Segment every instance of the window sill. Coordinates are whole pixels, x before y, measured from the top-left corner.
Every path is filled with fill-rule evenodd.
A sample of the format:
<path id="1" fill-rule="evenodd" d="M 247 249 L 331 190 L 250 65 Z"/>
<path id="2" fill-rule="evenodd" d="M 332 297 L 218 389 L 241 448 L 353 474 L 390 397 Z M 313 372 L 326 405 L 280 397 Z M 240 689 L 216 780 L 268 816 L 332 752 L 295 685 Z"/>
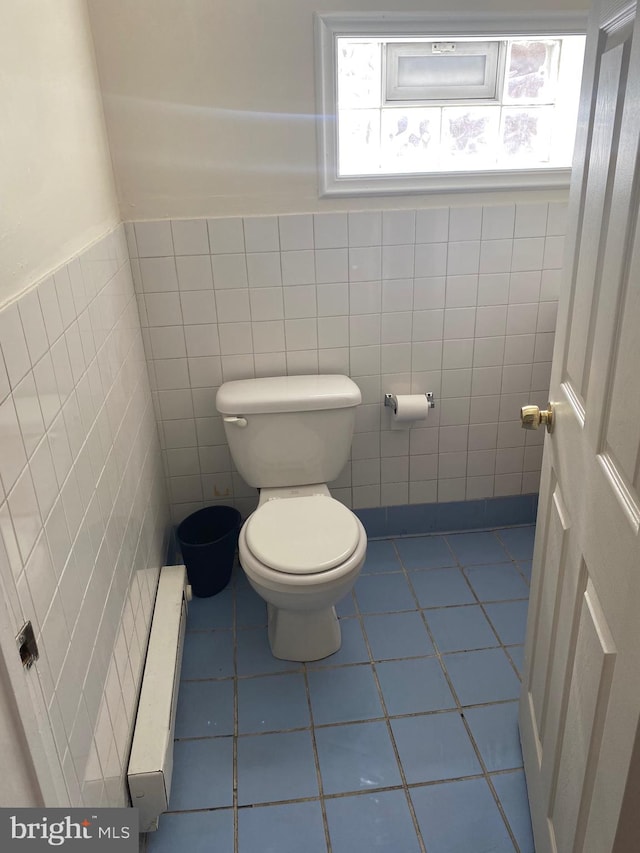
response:
<path id="1" fill-rule="evenodd" d="M 474 191 L 492 191 L 566 189 L 570 185 L 571 168 L 552 168 L 543 170 L 535 170 L 468 172 L 443 172 L 426 174 L 395 175 L 333 178 L 327 177 L 327 170 L 320 182 L 319 192 L 321 197 L 345 197 L 450 193 Z"/>

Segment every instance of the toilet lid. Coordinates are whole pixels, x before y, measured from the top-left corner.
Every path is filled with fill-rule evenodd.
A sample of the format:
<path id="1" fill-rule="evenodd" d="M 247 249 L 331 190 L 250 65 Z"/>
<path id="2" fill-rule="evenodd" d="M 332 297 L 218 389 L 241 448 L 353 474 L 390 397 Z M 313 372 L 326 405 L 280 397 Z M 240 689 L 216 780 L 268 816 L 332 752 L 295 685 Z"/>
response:
<path id="1" fill-rule="evenodd" d="M 257 509 L 249 519 L 246 529 L 246 542 L 253 555 L 268 567 L 285 573 L 302 574 L 316 573 L 331 569 L 348 559 L 354 552 L 359 540 L 359 528 L 356 518 L 350 510 L 333 498 L 321 494 L 297 498 L 287 498 L 270 500 Z"/>

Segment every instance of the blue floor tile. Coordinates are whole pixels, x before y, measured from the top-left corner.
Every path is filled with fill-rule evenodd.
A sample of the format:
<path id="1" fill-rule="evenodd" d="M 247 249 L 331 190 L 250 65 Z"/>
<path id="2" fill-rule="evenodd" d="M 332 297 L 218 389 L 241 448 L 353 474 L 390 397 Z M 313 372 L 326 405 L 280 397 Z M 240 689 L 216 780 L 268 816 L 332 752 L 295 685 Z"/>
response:
<path id="1" fill-rule="evenodd" d="M 517 561 L 517 564 L 520 570 L 529 583 L 531 583 L 532 571 L 532 561 Z"/>
<path id="2" fill-rule="evenodd" d="M 262 598 L 248 585 L 240 587 L 236 592 L 236 623 L 239 628 L 251 627 L 266 626 L 267 622 L 267 615 L 266 604 Z"/>
<path id="3" fill-rule="evenodd" d="M 341 668 L 312 670 L 308 674 L 308 681 L 314 724 L 321 725 L 330 723 L 363 720 L 382 717 L 383 713 L 371 667 L 367 664 Z"/>
<path id="4" fill-rule="evenodd" d="M 290 803 L 252 808 L 242 808 L 238 810 L 238 853 L 299 853 L 301 846 L 301 839 L 304 839 L 304 850 L 310 853 L 326 853 L 327 849 L 321 807 L 318 799 L 310 802 Z M 233 844 L 229 847 L 218 846 L 217 839 L 215 843 L 207 849 L 214 852 L 226 853 L 233 850 Z"/>
<path id="5" fill-rule="evenodd" d="M 238 729 L 240 734 L 310 727 L 310 721 L 304 676 L 300 673 L 281 674 L 238 679 Z"/>
<path id="6" fill-rule="evenodd" d="M 375 540 L 368 542 L 366 557 L 362 572 L 368 574 L 373 573 L 401 571 L 401 567 L 396 550 L 391 540 Z"/>
<path id="7" fill-rule="evenodd" d="M 493 603 L 485 605 L 486 612 L 504 645 L 510 645 L 523 644 L 525 640 L 528 601 L 520 601 Z"/>
<path id="8" fill-rule="evenodd" d="M 238 804 L 243 805 L 282 800 L 316 798 L 319 793 L 310 731 L 292 732 L 242 736 L 238 738 L 237 770 L 238 774 Z"/>
<path id="9" fill-rule="evenodd" d="M 491 778 L 510 826 L 520 848 L 520 853 L 535 853 L 534 842 L 531 823 L 526 783 L 523 770 L 517 772 L 496 775 Z"/>
<path id="10" fill-rule="evenodd" d="M 394 540 L 403 565 L 406 569 L 429 568 L 437 568 L 457 565 L 456 560 L 443 536 L 433 535 L 429 536 L 410 537 Z"/>
<path id="11" fill-rule="evenodd" d="M 324 794 L 332 794 L 395 786 L 402 782 L 386 723 L 375 721 L 371 722 L 325 727 L 316 729 L 316 743 Z"/>
<path id="12" fill-rule="evenodd" d="M 239 676 L 247 676 L 297 670 L 302 670 L 302 664 L 298 662 L 287 661 L 278 659 L 273 656 L 269 644 L 266 626 L 265 628 L 245 629 L 237 631 L 237 671 Z"/>
<path id="13" fill-rule="evenodd" d="M 404 772 L 408 783 L 430 782 L 479 774 L 482 770 L 459 713 L 443 713 L 423 716 L 398 718 L 391 721 L 391 726 Z"/>
<path id="14" fill-rule="evenodd" d="M 364 795 L 344 797 L 326 800 L 327 819 L 333 853 L 417 853 L 421 849 L 418 842 L 405 795 L 402 791 L 386 791 Z"/>
<path id="15" fill-rule="evenodd" d="M 374 660 L 379 660 L 408 657 L 433 655 L 435 651 L 426 630 L 421 614 L 417 612 L 407 612 L 403 613 L 366 615 L 363 619 L 368 640 Z"/>
<path id="16" fill-rule="evenodd" d="M 174 761 L 169 811 L 204 809 L 233 805 L 233 739 L 230 737 L 195 740 L 179 741 L 174 742 Z"/>
<path id="17" fill-rule="evenodd" d="M 336 612 L 339 618 L 350 617 L 356 615 L 355 599 L 352 591 L 345 596 L 335 605 Z"/>
<path id="18" fill-rule="evenodd" d="M 315 668 L 365 662 L 369 662 L 369 654 L 367 649 L 359 619 L 354 619 L 345 618 L 340 620 L 341 636 L 342 640 L 340 649 L 333 654 L 320 660 L 307 663 L 309 669 Z"/>
<path id="19" fill-rule="evenodd" d="M 216 595 L 205 598 L 194 597 L 188 605 L 187 631 L 202 631 L 220 629 L 229 629 L 233 627 L 233 593 L 231 587 L 228 587 Z"/>
<path id="20" fill-rule="evenodd" d="M 513 845 L 488 785 L 484 779 L 474 779 L 411 789 L 411 797 L 426 848 L 430 853 L 471 853 L 475 851 L 490 851 L 494 853 L 514 853 Z"/>
<path id="21" fill-rule="evenodd" d="M 466 605 L 425 611 L 427 622 L 435 642 L 440 652 L 447 652 L 486 648 L 499 645 L 498 640 L 485 617 L 479 605 Z"/>
<path id="22" fill-rule="evenodd" d="M 456 704 L 447 683 L 437 658 L 417 659 L 376 663 L 376 670 L 389 716 L 455 708 Z"/>
<path id="23" fill-rule="evenodd" d="M 525 659 L 524 658 L 524 645 L 516 645 L 507 647 L 507 652 L 517 669 L 521 677 L 523 676 L 524 672 Z"/>
<path id="24" fill-rule="evenodd" d="M 479 600 L 483 602 L 519 599 L 527 598 L 529 594 L 529 587 L 518 570 L 513 563 L 505 563 L 501 564 L 473 566 L 464 570 Z"/>
<path id="25" fill-rule="evenodd" d="M 304 663 L 274 659 L 268 643 L 266 605 L 237 565 L 227 590 L 190 604 L 177 714 L 171 803 L 157 833 L 149 836 L 149 852 L 233 850 L 235 815 L 239 853 L 307 853 L 414 853 L 425 848 L 431 853 L 514 853 L 509 831 L 525 853 L 533 853 L 530 819 L 519 744 L 517 720 L 533 527 L 505 528 L 489 531 L 479 522 L 472 533 L 425 534 L 432 530 L 463 531 L 465 504 L 428 507 L 436 514 L 446 509 L 451 516 L 446 527 L 425 526 L 421 513 L 421 527 L 404 526 L 405 508 L 376 509 L 390 538 L 369 542 L 366 564 L 354 590 L 336 605 L 342 632 L 341 649 L 322 661 Z M 237 810 L 233 809 L 234 747 L 236 752 Z M 497 792 L 511 828 L 507 827 L 491 792 Z M 410 792 L 424 841 L 413 822 Z M 481 777 L 483 766 L 491 773 L 491 784 Z M 238 732 L 234 738 L 234 693 Z M 411 791 L 398 790 L 405 778 Z"/>
<path id="26" fill-rule="evenodd" d="M 233 653 L 233 632 L 226 630 L 211 632 L 186 633 L 181 672 L 181 680 L 222 678 L 234 676 Z"/>
<path id="27" fill-rule="evenodd" d="M 409 576 L 421 608 L 427 608 L 476 603 L 475 598 L 460 569 L 447 568 L 411 571 Z"/>
<path id="28" fill-rule="evenodd" d="M 522 760 L 518 724 L 518 702 L 488 705 L 465 710 L 465 717 L 485 765 L 490 772 L 522 767 Z"/>
<path id="29" fill-rule="evenodd" d="M 510 555 L 517 560 L 531 560 L 533 555 L 534 542 L 535 536 L 535 525 L 520 527 L 506 528 L 497 531 L 497 534 L 506 547 Z"/>
<path id="30" fill-rule="evenodd" d="M 176 738 L 191 738 L 233 735 L 234 731 L 234 683 L 233 678 L 219 681 L 184 681 L 180 686 L 176 717 L 175 734 Z"/>
<path id="31" fill-rule="evenodd" d="M 446 536 L 448 543 L 462 566 L 497 563 L 509 561 L 510 556 L 495 534 L 487 531 L 483 532 L 460 533 Z"/>
<path id="32" fill-rule="evenodd" d="M 359 608 L 362 613 L 376 613 L 415 610 L 417 606 L 403 573 L 366 575 L 360 577 L 356 583 L 355 594 Z"/>
<path id="33" fill-rule="evenodd" d="M 444 655 L 443 661 L 455 690 L 462 705 L 472 705 L 519 698 L 520 682 L 502 648 L 483 650 Z"/>
<path id="34" fill-rule="evenodd" d="M 222 851 L 232 851 L 234 843 L 234 823 L 233 810 L 229 809 L 184 813 L 166 813 L 161 815 L 158 830 L 147 834 L 147 853 L 174 853 L 179 850 L 187 850 L 191 853 L 210 853 L 212 837 L 216 839 L 216 847 Z"/>

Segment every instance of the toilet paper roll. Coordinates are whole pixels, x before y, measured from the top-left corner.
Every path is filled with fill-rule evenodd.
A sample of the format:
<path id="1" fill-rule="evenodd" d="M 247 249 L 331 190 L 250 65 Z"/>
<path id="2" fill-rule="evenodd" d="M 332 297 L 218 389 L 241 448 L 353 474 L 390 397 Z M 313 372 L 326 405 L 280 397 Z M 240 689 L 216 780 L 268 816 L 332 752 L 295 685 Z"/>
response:
<path id="1" fill-rule="evenodd" d="M 408 428 L 413 422 L 425 420 L 429 412 L 429 402 L 425 394 L 417 394 L 413 395 L 396 395 L 396 411 L 392 413 L 391 422 L 392 428 Z"/>

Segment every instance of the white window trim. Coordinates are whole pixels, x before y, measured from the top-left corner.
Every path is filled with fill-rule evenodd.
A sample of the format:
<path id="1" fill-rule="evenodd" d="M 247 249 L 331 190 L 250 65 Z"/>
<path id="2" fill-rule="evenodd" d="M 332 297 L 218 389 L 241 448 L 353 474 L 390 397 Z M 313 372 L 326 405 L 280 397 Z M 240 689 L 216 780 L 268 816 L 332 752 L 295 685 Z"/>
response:
<path id="1" fill-rule="evenodd" d="M 569 187 L 571 170 L 567 168 L 449 172 L 351 177 L 338 177 L 338 148 L 336 115 L 337 91 L 335 49 L 337 37 L 374 36 L 411 37 L 425 35 L 446 39 L 467 36 L 499 36 L 510 37 L 584 35 L 587 29 L 586 13 L 544 12 L 516 14 L 488 13 L 478 16 L 460 16 L 426 13 L 351 13 L 315 14 L 317 129 L 319 196 L 375 196 L 474 191 L 479 190 L 555 189 Z"/>

